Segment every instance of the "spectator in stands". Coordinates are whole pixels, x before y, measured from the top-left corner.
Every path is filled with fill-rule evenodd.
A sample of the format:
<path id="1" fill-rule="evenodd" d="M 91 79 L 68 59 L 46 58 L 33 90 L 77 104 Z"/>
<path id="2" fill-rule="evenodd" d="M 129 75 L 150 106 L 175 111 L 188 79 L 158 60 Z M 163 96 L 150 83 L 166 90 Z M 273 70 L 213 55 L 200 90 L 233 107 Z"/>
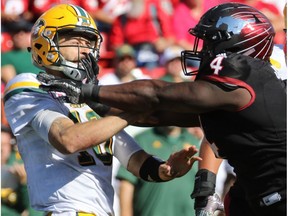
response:
<path id="1" fill-rule="evenodd" d="M 88 1 L 80 0 L 32 0 L 33 4 L 32 5 L 32 10 L 35 15 L 35 22 L 37 18 L 45 12 L 52 7 L 57 4 L 63 4 L 61 3 L 70 4 L 74 4 L 83 7 L 87 12 L 91 14 L 95 12 L 98 8 L 98 0 L 86 0 Z"/>
<path id="2" fill-rule="evenodd" d="M 11 33 L 13 42 L 13 50 L 3 53 L 1 57 L 1 79 L 5 84 L 12 78 L 16 75 L 21 73 L 30 72 L 37 74 L 40 70 L 32 64 L 31 56 L 27 50 L 30 45 L 30 39 L 32 24 L 24 19 L 22 19 L 14 23 L 9 26 L 7 26 L 7 30 Z"/>
<path id="3" fill-rule="evenodd" d="M 186 80 L 190 77 L 184 76 L 182 69 L 181 60 L 181 51 L 183 50 L 181 47 L 177 46 L 172 46 L 167 48 L 166 48 L 162 56 L 162 63 L 165 69 L 165 74 L 160 78 L 163 80 L 171 82 L 180 82 Z"/>
<path id="4" fill-rule="evenodd" d="M 129 11 L 131 7 L 131 0 L 89 0 L 85 1 L 81 0 L 33 0 L 33 11 L 35 14 L 36 19 L 43 13 L 56 4 L 66 3 L 67 4 L 72 4 L 80 6 L 86 10 L 90 14 L 97 24 L 99 32 L 106 32 L 108 33 L 113 22 L 116 18 L 118 16 Z"/>
<path id="5" fill-rule="evenodd" d="M 142 70 L 139 68 L 137 68 L 136 58 L 136 54 L 135 51 L 132 46 L 128 45 L 129 44 L 124 44 L 116 49 L 114 61 L 114 71 L 104 74 L 100 79 L 100 83 L 105 85 L 106 84 L 117 84 L 126 82 L 131 81 L 136 79 L 151 78 L 147 75 L 143 74 Z"/>
<path id="6" fill-rule="evenodd" d="M 20 21 L 23 19 L 27 21 L 31 21 L 33 17 L 33 13 L 30 11 L 31 1 L 29 0 L 5 0 L 1 1 L 1 32 L 3 32 L 7 31 L 6 27 L 8 27 L 16 22 Z"/>
<path id="7" fill-rule="evenodd" d="M 5 32 L 1 31 L 1 53 L 8 52 L 6 51 L 11 51 L 13 48 L 13 44 L 11 34 L 10 36 L 9 32 Z"/>
<path id="8" fill-rule="evenodd" d="M 177 215 L 186 216 L 191 216 L 195 215 L 193 207 L 193 202 L 189 198 L 190 194 L 189 190 L 192 190 L 194 177 L 197 171 L 197 166 L 194 166 L 186 176 L 178 180 L 161 184 L 153 183 L 147 183 L 128 172 L 122 167 L 120 167 L 117 177 L 120 181 L 120 192 L 119 190 L 121 216 L 160 216 L 158 215 L 173 216 Z M 143 132 L 135 136 L 135 140 L 148 152 L 162 158 L 168 158 L 170 153 L 181 149 L 186 146 L 193 145 L 199 146 L 200 140 L 194 135 L 189 133 L 186 129 L 177 127 L 160 127 L 156 128 L 153 128 Z"/>
<path id="9" fill-rule="evenodd" d="M 90 15 L 96 20 L 98 28 L 101 33 L 105 32 L 106 33 L 110 33 L 111 27 L 113 23 L 117 17 L 126 13 L 130 11 L 131 9 L 132 4 L 131 0 L 99 0 L 99 5 L 98 10 L 97 10 Z"/>
<path id="10" fill-rule="evenodd" d="M 175 35 L 176 43 L 184 49 L 191 50 L 192 50 L 194 43 L 195 37 L 190 35 L 188 31 L 191 27 L 192 26 L 194 27 L 198 22 L 203 13 L 211 7 L 217 5 L 221 0 L 210 1 L 200 0 L 180 0 L 176 6 L 172 17 L 172 22 L 173 30 Z"/>
<path id="11" fill-rule="evenodd" d="M 174 36 L 171 27 L 171 11 L 172 5 L 169 6 L 169 1 L 165 0 L 165 2 L 156 0 L 132 0 L 132 7 L 129 13 L 119 16 L 112 25 L 111 33 L 109 38 L 112 49 L 115 49 L 125 43 L 131 44 L 136 51 L 137 66 L 152 68 L 158 66 L 159 60 L 159 55 L 161 55 L 165 48 L 174 43 Z"/>

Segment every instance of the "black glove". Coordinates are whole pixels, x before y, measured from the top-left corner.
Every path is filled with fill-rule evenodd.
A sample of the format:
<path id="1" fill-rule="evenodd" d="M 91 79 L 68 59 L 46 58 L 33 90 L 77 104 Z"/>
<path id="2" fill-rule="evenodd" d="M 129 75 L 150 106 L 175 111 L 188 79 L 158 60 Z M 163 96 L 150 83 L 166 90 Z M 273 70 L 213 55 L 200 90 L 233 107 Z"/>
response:
<path id="1" fill-rule="evenodd" d="M 96 86 L 99 82 L 99 79 L 98 81 L 97 77 L 99 73 L 99 67 L 97 63 L 97 61 L 94 57 L 93 54 L 89 53 L 87 57 L 88 58 L 82 59 L 80 60 L 86 72 L 87 76 L 87 84 L 96 84 Z"/>
<path id="2" fill-rule="evenodd" d="M 83 102 L 83 100 L 81 97 L 81 89 L 82 83 L 78 81 L 70 80 L 72 79 L 66 79 L 53 76 L 55 75 L 48 74 L 44 72 L 40 72 L 37 76 L 37 78 L 41 83 L 42 84 L 38 87 L 41 89 L 47 91 L 55 91 L 64 92 L 68 98 L 69 102 L 76 104 Z"/>
<path id="3" fill-rule="evenodd" d="M 48 74 L 44 72 L 40 72 L 37 76 L 37 78 L 41 83 L 42 84 L 38 87 L 41 89 L 47 91 L 55 91 L 64 92 L 66 95 L 70 103 L 72 103 L 77 104 L 82 103 L 89 99 L 90 100 L 97 101 L 98 97 L 98 93 L 100 88 L 100 86 L 91 84 L 83 84 L 79 81 L 75 81 L 70 79 L 66 79 L 53 76 L 55 75 Z"/>
<path id="4" fill-rule="evenodd" d="M 212 172 L 208 170 L 204 169 L 200 169 L 196 174 L 195 179 L 194 191 L 191 195 L 191 198 L 195 198 L 194 208 L 196 212 L 196 216 L 213 216 L 215 211 L 219 210 L 221 211 L 225 210 L 222 202 L 219 196 L 215 192 L 216 179 L 216 175 Z"/>

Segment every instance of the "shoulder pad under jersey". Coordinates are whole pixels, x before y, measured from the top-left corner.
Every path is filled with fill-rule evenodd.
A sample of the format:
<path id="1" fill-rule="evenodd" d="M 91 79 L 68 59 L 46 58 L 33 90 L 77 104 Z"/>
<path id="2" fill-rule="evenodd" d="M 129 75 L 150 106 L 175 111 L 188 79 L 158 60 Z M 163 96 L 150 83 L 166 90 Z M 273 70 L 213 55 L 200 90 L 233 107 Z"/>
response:
<path id="1" fill-rule="evenodd" d="M 218 76 L 224 78 L 226 77 L 240 80 L 244 81 L 248 77 L 251 72 L 251 67 L 249 63 L 249 61 L 254 60 L 253 58 L 238 54 L 232 53 L 230 54 L 220 54 L 215 57 L 207 59 L 206 61 L 202 63 L 197 76 L 197 79 L 201 79 L 205 78 L 206 79 L 210 76 Z"/>
<path id="2" fill-rule="evenodd" d="M 18 75 L 8 82 L 5 88 L 4 95 L 4 101 L 6 101 L 11 97 L 16 94 L 18 94 L 22 92 L 37 92 L 45 94 L 47 94 L 48 93 L 44 91 L 39 88 L 40 84 L 36 77 L 36 74 L 30 73 L 23 73 Z"/>

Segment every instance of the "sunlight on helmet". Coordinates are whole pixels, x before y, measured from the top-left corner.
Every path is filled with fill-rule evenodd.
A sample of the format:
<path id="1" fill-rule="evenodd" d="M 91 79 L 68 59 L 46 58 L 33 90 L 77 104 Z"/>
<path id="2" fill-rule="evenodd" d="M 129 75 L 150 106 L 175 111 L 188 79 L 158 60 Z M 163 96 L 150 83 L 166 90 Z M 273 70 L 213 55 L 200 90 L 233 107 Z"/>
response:
<path id="1" fill-rule="evenodd" d="M 87 77 L 86 73 L 80 62 L 80 49 L 89 49 L 89 52 L 92 53 L 96 60 L 98 61 L 100 47 L 102 40 L 101 36 L 92 17 L 81 7 L 69 4 L 61 4 L 52 8 L 39 17 L 32 28 L 31 41 L 31 46 L 32 60 L 35 65 L 41 69 L 47 69 L 60 71 L 73 80 L 82 81 Z M 72 61 L 64 58 L 64 57 L 60 52 L 61 47 L 78 47 L 78 56 L 77 61 Z M 59 40 L 64 37 L 76 37 L 85 39 L 90 42 L 84 45 L 74 43 L 63 46 L 59 44 Z"/>

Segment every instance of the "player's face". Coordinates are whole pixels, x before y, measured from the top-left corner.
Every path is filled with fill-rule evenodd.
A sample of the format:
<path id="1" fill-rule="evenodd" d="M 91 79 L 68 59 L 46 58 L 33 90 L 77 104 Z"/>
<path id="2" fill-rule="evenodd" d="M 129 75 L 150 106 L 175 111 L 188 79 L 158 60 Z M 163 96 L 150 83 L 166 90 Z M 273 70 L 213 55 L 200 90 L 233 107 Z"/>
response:
<path id="1" fill-rule="evenodd" d="M 89 40 L 86 38 L 78 36 L 61 36 L 59 40 L 59 50 L 62 55 L 66 60 L 71 62 L 78 63 L 80 59 L 82 59 L 86 57 L 89 52 L 91 52 L 94 47 L 95 44 L 94 44 Z"/>
<path id="2" fill-rule="evenodd" d="M 127 76 L 125 75 L 130 74 L 131 70 L 135 68 L 136 66 L 136 62 L 135 58 L 134 58 L 130 56 L 125 56 L 121 58 L 116 60 L 116 64 L 117 72 L 120 76 Z"/>
<path id="3" fill-rule="evenodd" d="M 182 71 L 181 58 L 177 58 L 173 59 L 166 63 L 166 70 L 167 74 L 171 74 L 171 75 L 176 77 L 181 76 L 183 72 Z"/>

